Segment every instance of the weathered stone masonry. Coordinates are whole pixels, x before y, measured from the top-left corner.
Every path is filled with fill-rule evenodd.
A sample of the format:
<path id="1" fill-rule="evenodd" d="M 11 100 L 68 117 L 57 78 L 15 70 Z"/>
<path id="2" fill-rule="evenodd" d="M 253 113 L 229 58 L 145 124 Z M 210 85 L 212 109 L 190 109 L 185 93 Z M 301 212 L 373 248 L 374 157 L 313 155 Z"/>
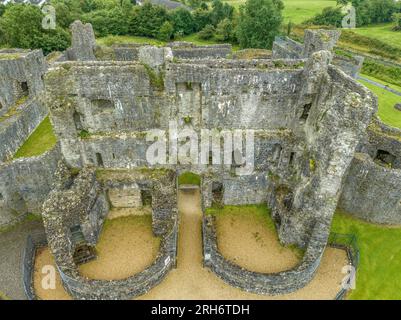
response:
<path id="1" fill-rule="evenodd" d="M 13 212 L 31 212 L 38 209 L 51 192 L 43 208 L 43 217 L 50 247 L 54 255 L 66 290 L 76 299 L 126 299 L 144 293 L 159 282 L 176 263 L 176 245 L 178 228 L 176 175 L 187 170 L 201 175 L 202 207 L 207 208 L 215 203 L 239 205 L 266 202 L 271 209 L 281 243 L 299 245 L 307 250 L 300 265 L 294 269 L 271 275 L 249 272 L 227 261 L 218 251 L 212 217 L 203 217 L 204 264 L 230 284 L 248 291 L 264 294 L 288 293 L 306 285 L 314 275 L 327 242 L 332 216 L 337 206 L 371 221 L 383 223 L 399 223 L 400 203 L 400 132 L 371 119 L 377 108 L 377 99 L 364 87 L 347 75 L 356 76 L 360 61 L 344 59 L 331 53 L 340 33 L 326 30 L 306 31 L 304 46 L 289 39 L 275 41 L 272 59 L 243 60 L 230 58 L 230 45 L 200 47 L 183 43 L 173 43 L 164 48 L 148 46 L 118 45 L 110 48 L 96 46 L 91 26 L 77 22 L 71 27 L 74 34 L 72 47 L 53 62 L 44 77 L 46 91 L 43 98 L 40 84 L 27 104 L 47 108 L 60 145 L 41 157 L 17 160 L 0 166 L 0 217 L 9 222 Z M 148 269 L 127 279 L 119 281 L 96 281 L 83 278 L 78 272 L 76 254 L 76 232 L 81 233 L 86 246 L 93 248 L 110 208 L 142 207 L 150 204 L 154 234 L 163 238 L 158 257 Z M 202 129 L 217 130 L 222 148 L 217 152 L 199 156 L 209 158 L 209 164 L 172 163 L 152 165 L 147 162 L 146 152 L 153 141 L 146 141 L 148 129 L 164 130 L 168 137 L 172 120 L 179 130 L 192 129 L 200 135 Z M 245 129 L 254 131 L 253 172 L 248 175 L 237 175 L 241 165 L 212 163 L 214 158 L 224 159 L 225 130 Z M 0 149 L 8 158 L 17 146 Z M 37 71 L 40 63 L 35 65 L 33 75 L 40 82 L 42 73 Z M 28 112 L 24 113 L 20 127 L 31 120 Z M 19 90 L 7 100 L 20 99 Z M 383 195 L 384 188 L 391 190 Z"/>

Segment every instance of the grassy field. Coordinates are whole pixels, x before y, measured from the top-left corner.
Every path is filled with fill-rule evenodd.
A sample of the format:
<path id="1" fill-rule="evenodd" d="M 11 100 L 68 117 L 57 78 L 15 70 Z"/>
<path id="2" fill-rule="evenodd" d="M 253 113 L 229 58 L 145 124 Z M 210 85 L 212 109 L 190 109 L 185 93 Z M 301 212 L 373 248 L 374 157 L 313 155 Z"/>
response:
<path id="1" fill-rule="evenodd" d="M 393 25 L 392 23 L 386 23 L 388 24 L 372 25 L 370 26 L 357 28 L 353 30 L 355 33 L 372 38 L 380 40 L 392 46 L 396 47 L 401 48 L 401 32 L 392 31 L 391 29 Z"/>
<path id="2" fill-rule="evenodd" d="M 397 103 L 401 103 L 401 97 L 394 94 L 384 89 L 380 88 L 365 81 L 361 80 L 359 81 L 368 88 L 374 93 L 378 96 L 379 107 L 378 111 L 378 115 L 381 120 L 385 123 L 391 126 L 396 127 L 401 129 L 401 112 L 395 109 L 394 106 Z M 366 75 L 362 75 L 365 77 L 390 87 L 401 92 L 401 87 L 390 85 L 384 82 Z"/>
<path id="3" fill-rule="evenodd" d="M 285 7 L 283 12 L 284 22 L 288 22 L 290 21 L 297 24 L 301 23 L 308 19 L 312 17 L 316 14 L 321 12 L 323 8 L 332 6 L 336 6 L 336 0 L 283 0 Z M 238 8 L 241 4 L 245 3 L 245 0 L 226 0 L 224 1 Z"/>
<path id="4" fill-rule="evenodd" d="M 353 234 L 357 236 L 360 253 L 360 262 L 357 276 L 356 289 L 351 292 L 349 299 L 401 299 L 401 277 L 400 273 L 401 267 L 401 228 L 387 227 L 368 223 L 354 218 L 338 211 L 333 218 L 332 231 L 340 233 Z"/>
<path id="5" fill-rule="evenodd" d="M 14 159 L 19 158 L 37 156 L 42 154 L 49 150 L 56 144 L 57 140 L 54 134 L 52 126 L 49 117 L 46 117 L 43 121 L 29 137 L 16 153 L 14 156 Z"/>

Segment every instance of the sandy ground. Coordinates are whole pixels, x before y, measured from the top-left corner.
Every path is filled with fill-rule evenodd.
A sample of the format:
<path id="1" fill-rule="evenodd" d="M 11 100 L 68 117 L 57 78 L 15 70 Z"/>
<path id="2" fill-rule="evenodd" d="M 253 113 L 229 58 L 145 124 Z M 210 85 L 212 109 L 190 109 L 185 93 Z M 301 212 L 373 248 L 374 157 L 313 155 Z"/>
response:
<path id="1" fill-rule="evenodd" d="M 265 221 L 260 217 L 249 217 L 249 215 L 225 215 L 216 217 L 216 225 L 218 248 L 222 255 L 234 263 L 248 270 L 265 273 L 274 273 L 291 269 L 299 264 L 301 257 L 293 250 L 281 246 L 277 238 L 276 232 L 267 227 Z"/>
<path id="2" fill-rule="evenodd" d="M 345 276 L 341 273 L 341 269 L 347 262 L 345 251 L 331 248 L 326 250 L 316 276 L 308 286 L 294 293 L 275 297 L 258 295 L 244 292 L 225 283 L 210 271 L 202 267 L 201 211 L 199 191 L 191 192 L 179 191 L 180 226 L 178 256 L 178 262 L 177 269 L 172 270 L 162 283 L 138 299 L 267 299 L 333 299 L 340 288 L 340 281 Z M 298 262 L 298 257 L 292 250 L 280 248 L 272 230 L 260 230 L 259 224 L 253 225 L 240 220 L 236 220 L 232 223 L 226 223 L 218 222 L 218 234 L 221 249 L 227 257 L 254 270 L 270 271 L 288 269 Z M 54 299 L 62 294 L 41 296 L 43 298 Z M 221 245 L 225 236 L 232 243 Z M 114 260 L 114 264 L 124 264 L 119 260 Z M 232 235 L 232 228 L 240 227 Z M 57 286 L 59 290 L 63 290 L 61 286 Z M 126 237 L 123 241 L 129 241 Z M 259 232 L 256 237 L 255 232 Z M 97 273 L 96 278 L 100 278 Z"/>
<path id="3" fill-rule="evenodd" d="M 60 276 L 58 272 L 56 272 L 56 280 L 54 289 L 45 289 L 42 285 L 42 281 L 45 281 L 44 277 L 46 276 L 46 269 L 43 269 L 43 267 L 48 266 L 55 266 L 54 258 L 47 247 L 45 248 L 39 248 L 36 255 L 35 259 L 34 276 L 33 280 L 35 293 L 40 299 L 47 300 L 72 300 L 68 294 L 63 288 Z M 42 269 L 44 272 L 43 274 Z"/>
<path id="4" fill-rule="evenodd" d="M 99 241 L 96 247 L 97 251 L 97 259 L 86 264 L 80 266 L 79 270 L 82 275 L 92 279 L 111 280 L 124 279 L 143 270 L 153 262 L 156 257 L 159 250 L 160 240 L 153 236 L 151 224 L 151 215 L 145 215 L 139 216 L 135 215 L 127 216 L 111 215 L 118 218 L 106 221 Z M 41 271 L 44 265 L 54 265 L 54 260 L 48 248 L 38 249 L 35 262 L 34 287 L 37 294 L 41 299 L 65 299 L 69 297 L 62 286 L 61 281 L 57 273 L 56 289 L 42 289 L 41 282 L 44 276 Z"/>
<path id="5" fill-rule="evenodd" d="M 121 217 L 117 219 L 107 220 L 96 248 L 97 252 L 97 259 L 80 266 L 79 270 L 82 275 L 92 279 L 107 280 L 117 280 L 127 278 L 147 268 L 155 259 L 159 251 L 160 239 L 153 236 L 150 214 L 143 216 L 137 216 Z"/>

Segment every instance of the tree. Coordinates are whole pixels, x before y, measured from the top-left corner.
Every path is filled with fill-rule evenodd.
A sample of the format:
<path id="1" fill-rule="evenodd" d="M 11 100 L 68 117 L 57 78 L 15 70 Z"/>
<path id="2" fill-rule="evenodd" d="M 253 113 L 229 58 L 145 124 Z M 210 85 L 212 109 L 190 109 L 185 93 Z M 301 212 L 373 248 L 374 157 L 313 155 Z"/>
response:
<path id="1" fill-rule="evenodd" d="M 0 20 L 0 33 L 2 36 L 2 42 L 10 47 L 21 48 L 42 48 L 45 54 L 55 50 L 61 51 L 66 49 L 71 41 L 68 33 L 60 27 L 58 27 L 54 30 L 46 30 L 42 28 L 42 24 L 43 14 L 38 6 L 19 4 L 14 4 L 6 6 L 6 10 Z"/>
<path id="2" fill-rule="evenodd" d="M 160 40 L 165 41 L 169 41 L 171 38 L 174 32 L 174 29 L 171 23 L 167 21 L 165 21 L 161 27 L 158 34 L 157 38 Z"/>
<path id="3" fill-rule="evenodd" d="M 0 17 L 3 15 L 6 9 L 6 6 L 2 4 L 0 4 Z"/>
<path id="4" fill-rule="evenodd" d="M 134 7 L 131 15 L 130 28 L 130 33 L 134 35 L 144 36 L 157 37 L 160 29 L 164 22 L 170 20 L 165 6 L 153 5 L 147 2 L 143 5 Z"/>
<path id="5" fill-rule="evenodd" d="M 193 33 L 195 31 L 196 27 L 194 19 L 189 11 L 183 8 L 178 8 L 174 10 L 173 10 L 170 15 L 170 20 L 172 23 L 174 28 L 174 32 L 177 33 L 181 33 L 186 35 L 189 34 Z"/>
<path id="6" fill-rule="evenodd" d="M 401 31 L 401 13 L 394 13 L 392 17 L 393 17 L 393 22 L 394 20 L 395 26 L 393 28 L 394 31 Z"/>
<path id="7" fill-rule="evenodd" d="M 205 40 L 207 40 L 213 38 L 215 31 L 214 25 L 208 24 L 198 33 L 199 38 Z"/>
<path id="8" fill-rule="evenodd" d="M 211 24 L 211 22 L 210 11 L 206 9 L 195 9 L 197 10 L 193 11 L 193 15 L 195 27 L 195 31 L 199 31 L 203 29 L 206 25 Z"/>
<path id="9" fill-rule="evenodd" d="M 224 3 L 220 0 L 213 0 L 212 5 L 212 10 L 210 14 L 210 18 L 211 22 L 216 27 L 218 23 L 226 18 L 231 20 L 233 16 L 234 8 L 228 4 Z"/>
<path id="10" fill-rule="evenodd" d="M 279 32 L 280 26 L 282 22 L 282 11 L 284 6 L 281 0 L 247 0 L 245 5 L 241 6 L 236 33 L 239 43 L 242 48 L 271 48 L 275 37 Z"/>
<path id="11" fill-rule="evenodd" d="M 220 22 L 217 26 L 215 34 L 216 34 L 216 39 L 220 41 L 226 41 L 233 42 L 237 39 L 235 39 L 235 34 L 233 25 L 233 21 L 227 18 L 226 18 Z"/>
<path id="12" fill-rule="evenodd" d="M 336 7 L 338 8 L 331 7 L 327 7 L 323 9 L 322 13 L 316 15 L 312 18 L 308 20 L 305 22 L 306 24 L 319 25 L 332 26 L 337 27 L 341 27 L 342 20 L 344 16 L 344 14 L 341 9 L 342 8 Z"/>
<path id="13" fill-rule="evenodd" d="M 129 30 L 129 17 L 124 10 L 120 7 L 114 7 L 112 10 L 104 9 L 93 11 L 82 16 L 82 21 L 91 23 L 96 34 L 96 35 L 101 37 L 109 35 L 124 35 L 128 34 Z"/>

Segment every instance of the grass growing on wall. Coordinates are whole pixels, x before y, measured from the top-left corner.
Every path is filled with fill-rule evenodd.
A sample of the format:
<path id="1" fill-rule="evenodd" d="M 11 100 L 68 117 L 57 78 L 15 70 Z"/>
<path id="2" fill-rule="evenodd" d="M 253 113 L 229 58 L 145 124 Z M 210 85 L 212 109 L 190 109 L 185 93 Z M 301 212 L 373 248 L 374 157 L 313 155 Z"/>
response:
<path id="1" fill-rule="evenodd" d="M 394 107 L 396 103 L 401 103 L 401 97 L 386 90 L 378 87 L 367 82 L 362 80 L 358 80 L 365 86 L 378 96 L 379 107 L 378 108 L 378 115 L 381 120 L 388 125 L 394 127 L 401 129 L 401 111 L 395 109 Z M 363 75 L 363 76 L 375 81 L 386 85 L 386 83 L 377 79 L 367 76 Z M 401 88 L 397 86 L 393 85 L 387 85 L 396 90 L 401 90 Z"/>
<path id="2" fill-rule="evenodd" d="M 161 46 L 165 44 L 165 42 L 152 38 L 136 36 L 119 36 L 112 35 L 104 37 L 98 38 L 97 38 L 96 42 L 100 45 L 111 46 L 115 44 L 134 43 L 143 44 L 147 44 L 152 45 Z"/>
<path id="3" fill-rule="evenodd" d="M 56 144 L 57 140 L 54 134 L 52 126 L 49 117 L 46 117 L 42 122 L 19 149 L 14 156 L 14 159 L 18 158 L 29 157 L 37 156 L 42 154 L 51 149 Z"/>
<path id="4" fill-rule="evenodd" d="M 360 253 L 360 262 L 357 275 L 356 289 L 350 292 L 349 299 L 401 299 L 401 227 L 387 227 L 368 223 L 338 211 L 334 216 L 332 227 L 332 231 L 340 233 L 353 234 L 357 236 Z"/>
<path id="5" fill-rule="evenodd" d="M 201 180 L 200 176 L 191 172 L 185 172 L 178 177 L 178 184 L 181 185 L 187 184 L 191 185 L 195 185 L 200 186 Z"/>

